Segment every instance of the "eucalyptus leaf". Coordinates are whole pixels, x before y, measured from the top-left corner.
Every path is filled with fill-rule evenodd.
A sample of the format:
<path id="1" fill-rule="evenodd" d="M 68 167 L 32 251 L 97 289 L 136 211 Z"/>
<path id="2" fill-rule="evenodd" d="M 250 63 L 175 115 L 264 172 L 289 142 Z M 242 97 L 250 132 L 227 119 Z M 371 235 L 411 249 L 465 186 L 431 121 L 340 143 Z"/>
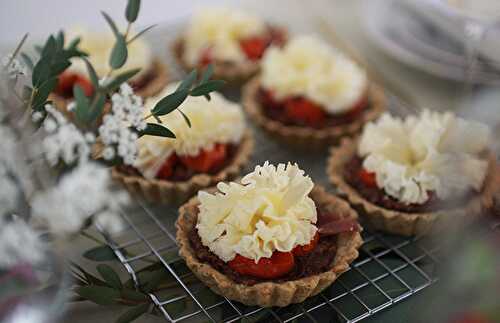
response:
<path id="1" fill-rule="evenodd" d="M 180 84 L 177 89 L 177 91 L 184 90 L 190 90 L 197 78 L 197 71 L 198 70 L 194 69 L 188 75 Z"/>
<path id="2" fill-rule="evenodd" d="M 145 294 L 135 290 L 131 289 L 122 289 L 121 291 L 121 295 L 123 299 L 131 300 L 136 301 L 148 301 L 149 299 L 149 297 Z"/>
<path id="3" fill-rule="evenodd" d="M 140 71 L 139 67 L 138 69 L 134 69 L 124 72 L 120 74 L 115 77 L 104 86 L 104 91 L 109 92 L 114 91 L 116 89 L 122 84 L 127 81 L 134 76 Z"/>
<path id="4" fill-rule="evenodd" d="M 56 40 L 56 46 L 57 50 L 62 50 L 64 48 L 65 38 L 64 32 L 61 30 L 60 30 L 57 35 Z"/>
<path id="5" fill-rule="evenodd" d="M 106 283 L 110 286 L 116 289 L 121 289 L 122 287 L 122 283 L 117 273 L 109 266 L 105 264 L 100 264 L 97 266 L 97 270 Z"/>
<path id="6" fill-rule="evenodd" d="M 109 62 L 110 66 L 114 69 L 118 69 L 122 67 L 126 62 L 127 61 L 128 53 L 127 45 L 125 39 L 122 35 L 118 35 L 110 57 Z"/>
<path id="7" fill-rule="evenodd" d="M 120 292 L 112 288 L 101 286 L 89 285 L 91 286 L 83 286 L 75 288 L 75 292 L 80 296 L 88 300 L 100 305 L 109 305 L 116 304 L 118 299 L 120 298 Z"/>
<path id="8" fill-rule="evenodd" d="M 65 61 L 58 62 L 52 65 L 51 67 L 51 71 L 50 76 L 56 76 L 60 74 L 66 70 L 71 64 L 72 63 L 67 60 L 63 60 Z"/>
<path id="9" fill-rule="evenodd" d="M 142 36 L 143 34 L 147 32 L 153 28 L 157 26 L 157 24 L 154 24 L 147 27 L 139 32 L 129 40 L 128 41 L 129 44 L 133 42 L 135 40 Z"/>
<path id="10" fill-rule="evenodd" d="M 35 51 L 39 54 L 41 54 L 43 50 L 43 47 L 40 45 L 34 45 L 34 47 Z"/>
<path id="11" fill-rule="evenodd" d="M 140 305 L 128 310 L 124 313 L 117 319 L 116 323 L 127 323 L 132 322 L 147 312 L 150 306 L 150 304 L 142 304 Z"/>
<path id="12" fill-rule="evenodd" d="M 177 110 L 181 113 L 181 114 L 189 128 L 193 127 L 192 126 L 191 122 L 190 120 L 184 112 L 180 109 Z"/>
<path id="13" fill-rule="evenodd" d="M 117 37 L 121 36 L 121 35 L 114 21 L 113 20 L 106 12 L 102 11 L 101 12 L 101 13 L 112 30 L 115 36 L 115 37 L 119 38 Z"/>
<path id="14" fill-rule="evenodd" d="M 94 68 L 90 62 L 86 58 L 82 58 L 85 63 L 89 76 L 91 82 L 95 89 L 96 87 L 96 90 L 99 86 L 99 79 L 97 74 Z"/>
<path id="15" fill-rule="evenodd" d="M 173 93 L 160 100 L 151 111 L 154 115 L 159 116 L 165 115 L 173 111 L 181 105 L 185 100 L 189 94 L 189 90 L 181 90 Z"/>
<path id="16" fill-rule="evenodd" d="M 77 37 L 72 40 L 71 41 L 68 46 L 68 49 L 71 50 L 75 50 L 77 48 L 81 41 L 81 38 L 79 37 Z"/>
<path id="17" fill-rule="evenodd" d="M 54 90 L 57 85 L 58 81 L 58 77 L 52 77 L 46 81 L 38 87 L 36 92 L 35 93 L 32 105 L 33 109 L 37 110 L 40 106 L 44 106 L 46 101 L 47 100 L 50 93 Z"/>
<path id="18" fill-rule="evenodd" d="M 139 136 L 143 136 L 145 135 L 163 137 L 172 138 L 176 138 L 175 134 L 170 130 L 164 126 L 158 124 L 152 123 L 148 123 L 146 129 L 143 129 L 145 130 L 139 132 Z"/>
<path id="19" fill-rule="evenodd" d="M 48 57 L 42 57 L 36 64 L 33 70 L 32 77 L 32 82 L 33 86 L 37 87 L 38 86 L 50 77 L 51 69 L 51 63 Z"/>
<path id="20" fill-rule="evenodd" d="M 32 60 L 30 56 L 25 53 L 20 53 L 21 57 L 26 65 L 30 70 L 33 70 L 34 66 L 33 60 Z"/>
<path id="21" fill-rule="evenodd" d="M 128 3 L 126 9 L 126 18 L 129 23 L 131 23 L 135 22 L 138 16 L 140 8 L 141 1 L 139 0 L 128 0 Z"/>
<path id="22" fill-rule="evenodd" d="M 87 122 L 90 114 L 90 103 L 88 97 L 86 97 L 84 92 L 80 85 L 75 85 L 73 88 L 73 93 L 75 100 L 76 104 L 75 113 L 77 118 L 79 122 L 85 123 Z"/>
<path id="23" fill-rule="evenodd" d="M 57 48 L 56 40 L 54 36 L 52 35 L 51 35 L 46 42 L 42 51 L 42 53 L 41 55 L 45 57 L 50 57 L 56 52 Z"/>
<path id="24" fill-rule="evenodd" d="M 87 251 L 83 254 L 83 257 L 90 260 L 98 262 L 116 260 L 116 256 L 112 249 L 108 246 L 104 245 L 96 247 L 95 247 Z"/>
<path id="25" fill-rule="evenodd" d="M 94 102 L 91 107 L 91 109 L 88 122 L 92 122 L 94 121 L 102 114 L 106 100 L 106 96 L 103 94 L 99 93 L 96 97 Z"/>
<path id="26" fill-rule="evenodd" d="M 192 90 L 190 94 L 192 96 L 204 96 L 210 93 L 211 92 L 220 90 L 225 84 L 225 81 L 221 80 L 211 80 L 199 85 Z"/>
<path id="27" fill-rule="evenodd" d="M 161 269 L 150 273 L 149 279 L 147 281 L 144 287 L 145 292 L 150 292 L 154 290 L 160 283 L 161 281 L 165 279 L 170 278 L 170 274 L 164 269 Z"/>
<path id="28" fill-rule="evenodd" d="M 214 70 L 214 66 L 213 64 L 209 64 L 204 71 L 201 78 L 200 83 L 201 84 L 203 84 L 207 82 L 212 77 Z"/>

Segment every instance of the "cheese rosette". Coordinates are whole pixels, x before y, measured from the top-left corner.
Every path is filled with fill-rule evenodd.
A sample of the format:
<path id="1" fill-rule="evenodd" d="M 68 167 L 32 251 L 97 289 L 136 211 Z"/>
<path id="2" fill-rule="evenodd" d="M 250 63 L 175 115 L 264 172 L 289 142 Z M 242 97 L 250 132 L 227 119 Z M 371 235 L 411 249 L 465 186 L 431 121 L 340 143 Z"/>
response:
<path id="1" fill-rule="evenodd" d="M 196 156 L 203 150 L 211 150 L 215 144 L 236 144 L 240 142 L 245 130 L 244 116 L 240 106 L 224 98 L 221 94 L 213 92 L 209 101 L 203 97 L 188 97 L 179 108 L 189 119 L 191 123 L 190 128 L 179 111 L 175 111 L 160 117 L 162 123 L 175 134 L 176 139 L 152 136 L 144 136 L 138 139 L 138 156 L 134 165 L 146 178 L 154 178 L 165 161 L 174 153 L 180 156 Z M 145 103 L 145 115 L 149 114 L 150 110 L 163 98 L 177 90 L 178 82 L 168 86 L 157 96 L 147 99 Z M 154 123 L 155 119 L 151 117 L 146 121 Z"/>
<path id="2" fill-rule="evenodd" d="M 84 29 L 78 28 L 69 32 L 69 39 L 80 37 L 79 48 L 90 56 L 86 57 L 90 61 L 99 77 L 105 77 L 109 71 L 109 58 L 116 41 L 114 35 L 109 32 L 90 32 Z M 128 45 L 128 55 L 127 62 L 121 68 L 113 73 L 119 74 L 120 72 L 139 68 L 140 72 L 134 76 L 134 79 L 138 78 L 148 72 L 152 66 L 154 58 L 151 48 L 142 38 L 138 38 Z M 85 63 L 80 59 L 73 59 L 70 70 L 86 75 L 87 71 Z"/>
<path id="3" fill-rule="evenodd" d="M 480 191 L 488 168 L 488 161 L 480 156 L 480 153 L 486 151 L 491 141 L 491 131 L 487 126 L 478 122 L 461 119 L 449 112 L 441 113 L 425 110 L 418 116 L 410 116 L 404 120 L 385 114 L 377 121 L 367 124 L 364 129 L 360 141 L 358 151 L 359 156 L 364 157 L 363 166 L 367 171 L 375 173 L 377 186 L 385 191 L 389 196 L 407 204 L 423 204 L 429 199 L 429 192 L 434 192 L 438 198 L 443 200 L 464 194 L 471 190 Z"/>
<path id="4" fill-rule="evenodd" d="M 318 218 L 314 201 L 308 196 L 314 185 L 311 179 L 295 164 L 280 164 L 276 167 L 267 162 L 262 166 L 257 166 L 253 172 L 242 178 L 241 183 L 219 183 L 215 194 L 200 191 L 197 196 L 200 202 L 198 220 L 196 227 L 202 242 L 207 247 L 221 259 L 226 262 L 230 261 L 238 254 L 253 260 L 257 263 L 259 259 L 271 257 L 274 251 L 291 252 L 296 246 L 309 244 L 318 230 L 315 225 Z"/>
<path id="5" fill-rule="evenodd" d="M 235 62 L 243 62 L 247 60 L 247 57 L 240 46 L 240 40 L 254 36 L 262 35 L 266 30 L 266 25 L 261 19 L 245 12 L 234 9 L 220 7 L 212 8 L 201 8 L 196 11 L 191 20 L 184 34 L 184 53 L 186 61 L 192 65 L 197 65 L 205 51 L 209 48 L 212 57 L 216 60 Z"/>
<path id="6" fill-rule="evenodd" d="M 261 77 L 262 86 L 271 91 L 276 99 L 281 100 L 295 96 L 302 96 L 323 107 L 326 112 L 332 114 L 342 114 L 353 108 L 365 94 L 368 82 L 366 74 L 359 66 L 347 57 L 318 38 L 311 36 L 300 36 L 292 39 L 283 48 L 271 47 L 263 57 Z"/>

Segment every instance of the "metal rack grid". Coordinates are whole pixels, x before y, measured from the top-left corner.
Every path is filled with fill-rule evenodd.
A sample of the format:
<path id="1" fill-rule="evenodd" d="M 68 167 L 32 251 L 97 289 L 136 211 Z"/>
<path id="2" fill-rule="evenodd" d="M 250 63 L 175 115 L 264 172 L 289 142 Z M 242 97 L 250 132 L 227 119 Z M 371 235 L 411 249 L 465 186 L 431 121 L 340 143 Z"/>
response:
<path id="1" fill-rule="evenodd" d="M 154 206 L 138 200 L 138 204 L 134 209 L 123 212 L 122 217 L 128 228 L 119 234 L 113 236 L 105 235 L 106 240 L 137 285 L 141 284 L 142 269 L 152 261 L 159 262 L 164 270 L 164 278 L 170 281 L 170 288 L 150 294 L 151 299 L 168 322 L 233 322 L 245 319 L 249 322 L 298 322 L 321 322 L 321 317 L 337 317 L 339 322 L 357 322 L 401 301 L 430 285 L 437 280 L 435 272 L 439 257 L 439 249 L 419 237 L 411 239 L 374 232 L 366 227 L 363 233 L 364 243 L 360 250 L 360 256 L 352 265 L 350 270 L 345 273 L 330 287 L 318 295 L 307 300 L 303 303 L 281 308 L 264 309 L 257 307 L 248 307 L 215 294 L 198 281 L 177 255 L 174 224 L 177 216 L 176 209 L 168 206 Z M 275 142 L 255 130 L 257 142 L 252 165 L 261 164 L 267 159 L 274 163 L 295 161 L 312 176 L 315 182 L 323 185 L 329 190 L 334 189 L 327 182 L 325 174 L 326 160 L 326 153 L 298 153 L 285 149 Z"/>

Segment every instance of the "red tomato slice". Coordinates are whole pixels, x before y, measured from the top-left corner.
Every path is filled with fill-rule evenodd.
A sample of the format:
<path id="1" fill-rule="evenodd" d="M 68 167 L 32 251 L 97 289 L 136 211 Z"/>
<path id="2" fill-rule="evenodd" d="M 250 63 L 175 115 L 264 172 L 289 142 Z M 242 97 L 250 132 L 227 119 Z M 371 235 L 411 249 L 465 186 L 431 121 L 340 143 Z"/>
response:
<path id="1" fill-rule="evenodd" d="M 248 58 L 253 61 L 261 59 L 269 43 L 265 38 L 258 36 L 247 38 L 240 41 L 240 46 L 245 53 Z"/>
<path id="2" fill-rule="evenodd" d="M 361 180 L 366 186 L 371 187 L 377 187 L 376 176 L 376 174 L 372 172 L 370 172 L 363 168 L 359 172 L 359 176 Z"/>
<path id="3" fill-rule="evenodd" d="M 292 251 L 293 254 L 299 256 L 303 256 L 309 253 L 314 250 L 317 245 L 319 241 L 319 235 L 317 231 L 315 235 L 309 244 L 302 246 L 296 246 Z"/>
<path id="4" fill-rule="evenodd" d="M 94 90 L 92 85 L 90 81 L 85 77 L 75 72 L 65 71 L 59 77 L 58 83 L 54 92 L 65 97 L 73 97 L 73 88 L 76 83 L 81 87 L 84 92 L 85 96 L 92 96 Z"/>
<path id="5" fill-rule="evenodd" d="M 237 254 L 236 257 L 227 264 L 235 271 L 243 275 L 246 275 L 264 279 L 271 279 L 280 277 L 288 273 L 293 269 L 295 262 L 292 252 L 283 252 L 275 251 L 270 258 L 261 258 L 257 263 L 252 259 L 247 258 Z"/>
<path id="6" fill-rule="evenodd" d="M 288 117 L 296 121 L 304 122 L 308 125 L 312 126 L 316 126 L 322 124 L 326 117 L 326 113 L 322 110 L 320 106 L 313 103 L 303 98 L 295 98 L 285 101 L 285 110 Z"/>
<path id="7" fill-rule="evenodd" d="M 181 162 L 189 168 L 195 171 L 205 173 L 216 169 L 221 166 L 224 162 L 226 158 L 227 154 L 227 145 L 223 144 L 216 144 L 212 150 L 202 150 L 199 155 L 193 157 L 189 156 L 180 157 Z"/>
<path id="8" fill-rule="evenodd" d="M 178 158 L 176 154 L 172 154 L 164 163 L 158 172 L 156 177 L 160 179 L 168 180 L 173 175 L 173 171 L 174 167 L 178 160 Z"/>

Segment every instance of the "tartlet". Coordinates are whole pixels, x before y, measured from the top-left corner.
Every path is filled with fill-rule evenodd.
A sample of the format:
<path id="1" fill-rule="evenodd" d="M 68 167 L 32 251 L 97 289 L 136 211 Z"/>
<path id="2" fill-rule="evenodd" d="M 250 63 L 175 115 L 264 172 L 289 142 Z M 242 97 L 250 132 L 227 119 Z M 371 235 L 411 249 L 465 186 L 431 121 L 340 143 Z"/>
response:
<path id="1" fill-rule="evenodd" d="M 481 214 L 493 206 L 495 195 L 499 193 L 500 179 L 496 157 L 488 148 L 490 141 L 490 134 L 487 127 L 479 123 L 466 121 L 448 113 L 442 114 L 425 110 L 417 117 L 410 116 L 405 121 L 385 114 L 379 121 L 367 125 L 359 139 L 344 139 L 339 147 L 331 149 L 327 170 L 330 180 L 375 229 L 395 234 L 408 236 L 426 234 L 439 223 L 445 223 L 450 219 L 463 219 Z M 405 164 L 403 156 L 410 156 L 411 162 Z M 413 148 L 407 147 L 409 142 Z"/>
<path id="2" fill-rule="evenodd" d="M 174 42 L 172 50 L 176 59 L 183 69 L 187 71 L 197 68 L 203 68 L 210 63 L 214 65 L 214 77 L 228 81 L 233 85 L 242 83 L 258 72 L 261 58 L 270 46 L 281 46 L 287 41 L 287 33 L 285 29 L 264 23 L 261 19 L 246 12 L 227 8 L 204 8 L 195 12 L 184 32 Z"/>
<path id="3" fill-rule="evenodd" d="M 333 144 L 337 144 L 342 137 L 356 135 L 365 123 L 375 119 L 385 110 L 386 103 L 384 93 L 377 85 L 370 83 L 364 71 L 351 60 L 344 55 L 315 37 L 309 36 L 300 36 L 290 40 L 282 49 L 272 48 L 264 55 L 260 74 L 250 81 L 243 89 L 242 100 L 246 111 L 253 121 L 270 135 L 292 147 L 321 149 Z"/>
<path id="4" fill-rule="evenodd" d="M 161 117 L 161 121 L 176 135 L 175 139 L 162 137 L 146 136 L 139 138 L 138 147 L 138 156 L 132 167 L 128 166 L 113 167 L 112 177 L 123 184 L 131 192 L 137 194 L 149 201 L 178 203 L 184 202 L 200 189 L 212 186 L 216 183 L 234 178 L 247 163 L 252 152 L 254 143 L 251 131 L 246 127 L 242 110 L 240 106 L 227 100 L 220 93 L 212 93 L 210 102 L 202 97 L 188 97 L 179 108 L 190 119 L 191 125 L 187 124 L 180 112 L 176 111 Z M 178 84 L 172 84 L 166 87 L 158 96 L 145 100 L 146 114 L 157 102 L 177 88 Z"/>
<path id="5" fill-rule="evenodd" d="M 219 184 L 217 188 L 226 193 L 226 198 L 203 192 L 182 206 L 176 223 L 179 252 L 195 275 L 213 291 L 218 294 L 247 305 L 257 305 L 265 307 L 282 306 L 301 302 L 309 297 L 317 294 L 334 282 L 358 256 L 358 249 L 362 243 L 356 212 L 344 201 L 327 193 L 321 186 L 315 185 L 294 165 L 280 165 L 276 168 L 266 163 L 242 179 L 242 184 Z M 265 208 L 261 211 L 268 214 L 251 214 L 248 230 L 242 228 L 249 218 L 241 217 L 246 205 L 266 203 L 258 200 L 267 193 L 274 195 L 273 202 L 268 199 L 268 207 L 274 203 L 285 205 L 284 215 L 273 220 L 272 209 Z M 276 196 L 278 185 L 290 185 L 295 187 L 286 191 L 293 192 L 295 204 L 291 206 L 286 202 L 286 194 Z M 226 210 L 231 214 L 211 228 L 210 223 L 214 217 L 221 218 Z M 241 202 L 231 210 L 228 205 L 233 198 Z M 245 190 L 242 196 L 236 197 L 230 190 Z M 224 233 L 214 238 L 221 226 L 226 226 Z M 260 190 L 255 196 L 249 197 L 253 189 Z M 286 182 L 272 180 L 275 175 Z M 292 214 L 298 211 L 301 217 Z M 281 176 L 289 176 L 287 181 Z M 288 231 L 279 231 L 288 227 Z"/>
<path id="6" fill-rule="evenodd" d="M 135 93 L 143 98 L 151 97 L 157 94 L 167 85 L 168 79 L 167 66 L 153 55 L 152 51 L 149 45 L 141 39 L 137 39 L 128 46 L 128 59 L 125 65 L 112 75 L 117 75 L 124 71 L 140 68 L 140 72 L 128 81 L 129 85 L 133 88 Z M 109 56 L 115 41 L 112 35 L 92 33 L 82 31 L 73 33 L 77 36 L 81 37 L 79 48 L 90 56 L 86 57 L 92 64 L 99 78 L 105 77 L 109 71 Z M 51 95 L 51 99 L 60 107 L 65 108 L 69 102 L 73 101 L 73 87 L 76 83 L 81 86 L 87 96 L 90 96 L 94 90 L 92 85 L 88 77 L 88 72 L 86 66 L 83 61 L 79 59 L 74 59 L 70 67 L 60 76 L 58 85 L 55 90 Z"/>

